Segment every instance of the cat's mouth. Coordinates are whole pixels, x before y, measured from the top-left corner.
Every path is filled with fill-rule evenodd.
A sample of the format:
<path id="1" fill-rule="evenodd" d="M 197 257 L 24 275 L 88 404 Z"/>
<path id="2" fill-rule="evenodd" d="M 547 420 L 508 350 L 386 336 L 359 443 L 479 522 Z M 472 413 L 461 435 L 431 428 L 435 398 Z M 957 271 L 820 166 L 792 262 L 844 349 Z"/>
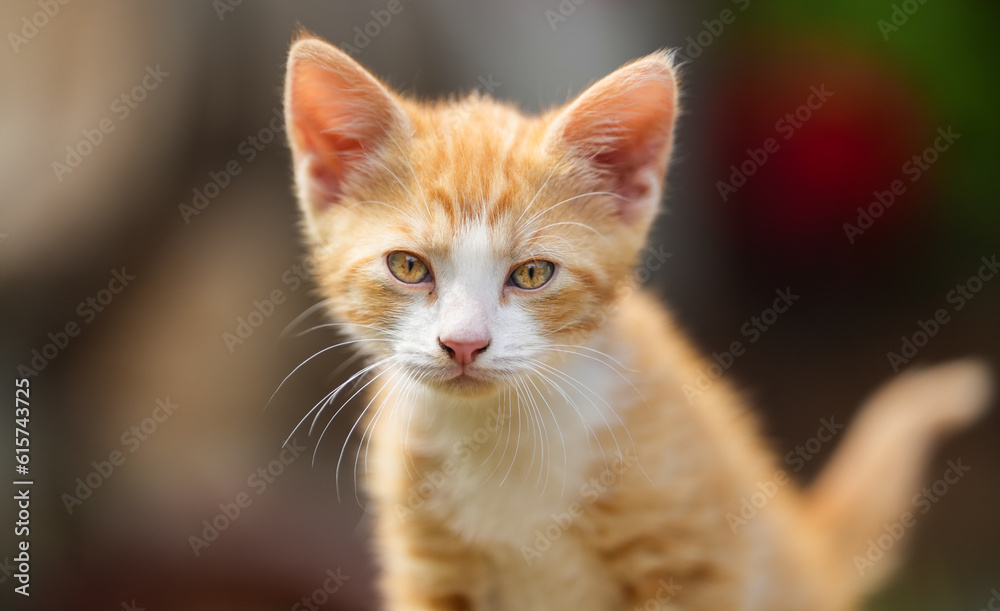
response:
<path id="1" fill-rule="evenodd" d="M 495 387 L 496 381 L 493 377 L 480 371 L 474 371 L 467 368 L 456 368 L 447 371 L 444 375 L 430 381 L 431 385 L 443 391 L 464 394 L 477 394 L 491 390 Z"/>

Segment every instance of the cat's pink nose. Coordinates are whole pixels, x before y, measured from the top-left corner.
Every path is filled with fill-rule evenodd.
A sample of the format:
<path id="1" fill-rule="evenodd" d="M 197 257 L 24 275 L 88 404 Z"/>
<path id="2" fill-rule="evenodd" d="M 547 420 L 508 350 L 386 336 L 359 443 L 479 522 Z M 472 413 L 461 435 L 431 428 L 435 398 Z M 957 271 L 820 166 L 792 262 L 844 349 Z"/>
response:
<path id="1" fill-rule="evenodd" d="M 472 363 L 475 358 L 489 347 L 490 339 L 478 339 L 471 341 L 464 341 L 444 340 L 439 338 L 439 344 L 444 351 L 458 364 L 463 367 Z"/>

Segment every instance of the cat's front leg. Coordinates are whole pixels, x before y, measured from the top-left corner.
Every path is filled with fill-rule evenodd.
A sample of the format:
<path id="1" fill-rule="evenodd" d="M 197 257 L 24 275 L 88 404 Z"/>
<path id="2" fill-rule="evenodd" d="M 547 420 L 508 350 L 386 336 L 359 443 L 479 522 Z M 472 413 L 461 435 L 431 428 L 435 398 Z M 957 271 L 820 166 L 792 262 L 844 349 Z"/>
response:
<path id="1" fill-rule="evenodd" d="M 378 521 L 378 550 L 383 569 L 380 585 L 387 611 L 481 611 L 485 610 L 485 563 L 483 557 L 449 530 L 434 516 L 416 513 L 403 517 L 390 510 L 380 513 Z"/>

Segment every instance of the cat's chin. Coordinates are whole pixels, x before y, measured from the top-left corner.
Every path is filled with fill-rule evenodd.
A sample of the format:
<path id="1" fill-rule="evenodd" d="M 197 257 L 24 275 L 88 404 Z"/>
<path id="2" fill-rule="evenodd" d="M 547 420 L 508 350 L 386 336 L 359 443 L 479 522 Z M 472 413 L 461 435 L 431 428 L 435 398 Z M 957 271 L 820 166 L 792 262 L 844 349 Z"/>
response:
<path id="1" fill-rule="evenodd" d="M 495 393 L 497 389 L 497 382 L 487 377 L 465 373 L 453 376 L 427 380 L 425 384 L 436 391 L 459 396 L 476 397 Z"/>

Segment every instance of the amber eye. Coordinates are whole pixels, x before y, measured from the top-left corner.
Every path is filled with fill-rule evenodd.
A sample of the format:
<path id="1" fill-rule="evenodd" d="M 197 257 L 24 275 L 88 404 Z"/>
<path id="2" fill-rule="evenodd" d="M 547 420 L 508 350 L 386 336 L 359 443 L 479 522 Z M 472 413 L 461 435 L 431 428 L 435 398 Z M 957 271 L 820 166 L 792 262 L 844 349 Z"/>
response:
<path id="1" fill-rule="evenodd" d="M 548 261 L 542 260 L 533 260 L 522 264 L 513 271 L 510 277 L 510 282 L 520 288 L 528 290 L 538 289 L 547 283 L 552 276 L 555 268 L 554 264 Z"/>
<path id="2" fill-rule="evenodd" d="M 401 281 L 408 284 L 415 284 L 423 282 L 429 278 L 430 274 L 428 268 L 424 262 L 415 255 L 402 251 L 392 251 L 387 258 L 387 262 L 389 269 L 394 276 Z"/>

